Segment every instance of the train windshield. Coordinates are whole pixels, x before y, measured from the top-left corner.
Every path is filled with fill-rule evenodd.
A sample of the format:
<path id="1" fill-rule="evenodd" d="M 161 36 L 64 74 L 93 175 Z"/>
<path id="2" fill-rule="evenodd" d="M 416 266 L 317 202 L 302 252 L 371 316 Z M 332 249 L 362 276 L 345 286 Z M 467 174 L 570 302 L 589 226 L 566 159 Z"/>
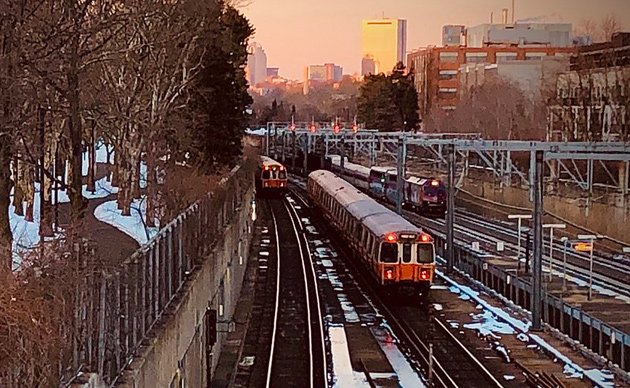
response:
<path id="1" fill-rule="evenodd" d="M 371 170 L 369 175 L 370 179 L 370 180 L 377 181 L 375 180 L 380 180 L 382 176 L 382 174 L 374 170 Z"/>
<path id="2" fill-rule="evenodd" d="M 263 170 L 262 175 L 262 179 L 270 179 L 271 177 L 271 171 L 269 170 Z"/>
<path id="3" fill-rule="evenodd" d="M 440 195 L 444 195 L 446 194 L 446 190 L 444 185 L 441 182 L 436 186 L 430 184 L 426 184 L 424 188 L 424 192 L 429 195 L 435 196 Z"/>
<path id="4" fill-rule="evenodd" d="M 281 170 L 279 171 L 278 172 L 278 179 L 286 179 L 287 177 L 286 172 L 285 170 Z"/>
<path id="5" fill-rule="evenodd" d="M 412 256 L 412 244 L 410 243 L 403 243 L 402 246 L 402 262 L 405 263 L 410 263 L 412 259 L 411 254 Z"/>
<path id="6" fill-rule="evenodd" d="M 417 243 L 417 263 L 433 263 L 434 259 L 434 249 L 432 243 Z"/>
<path id="7" fill-rule="evenodd" d="M 398 263 L 398 243 L 381 243 L 380 261 L 386 263 Z"/>

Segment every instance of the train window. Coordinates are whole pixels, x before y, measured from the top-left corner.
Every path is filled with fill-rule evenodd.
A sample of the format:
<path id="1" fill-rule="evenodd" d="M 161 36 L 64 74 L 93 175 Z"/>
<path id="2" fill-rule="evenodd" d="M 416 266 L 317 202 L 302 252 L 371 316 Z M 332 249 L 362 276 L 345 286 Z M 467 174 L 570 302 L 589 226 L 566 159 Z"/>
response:
<path id="1" fill-rule="evenodd" d="M 282 170 L 278 172 L 278 178 L 281 179 L 285 179 L 287 178 L 286 171 Z"/>
<path id="2" fill-rule="evenodd" d="M 380 257 L 380 261 L 386 263 L 398 263 L 398 243 L 387 243 L 383 242 L 381 245 Z"/>
<path id="3" fill-rule="evenodd" d="M 267 170 L 263 170 L 262 175 L 262 179 L 270 179 L 271 175 L 271 171 Z"/>
<path id="4" fill-rule="evenodd" d="M 410 243 L 403 243 L 402 250 L 402 262 L 405 263 L 410 263 L 412 259 L 412 244 Z"/>
<path id="5" fill-rule="evenodd" d="M 434 249 L 433 244 L 429 243 L 418 243 L 417 246 L 417 263 L 432 263 L 434 260 Z"/>

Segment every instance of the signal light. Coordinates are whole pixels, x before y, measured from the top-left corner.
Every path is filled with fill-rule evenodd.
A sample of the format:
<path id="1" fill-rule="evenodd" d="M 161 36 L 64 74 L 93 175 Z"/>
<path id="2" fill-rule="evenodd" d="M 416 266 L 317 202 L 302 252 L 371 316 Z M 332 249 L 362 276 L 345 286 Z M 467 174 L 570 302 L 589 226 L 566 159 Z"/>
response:
<path id="1" fill-rule="evenodd" d="M 573 245 L 573 249 L 576 251 L 581 252 L 589 252 L 593 249 L 593 245 L 591 243 L 585 242 L 578 242 Z"/>
<path id="2" fill-rule="evenodd" d="M 352 127 L 353 134 L 354 132 L 355 134 L 358 130 L 358 127 L 355 123 Z"/>
<path id="3" fill-rule="evenodd" d="M 340 132 L 340 126 L 337 124 L 335 124 L 333 128 L 334 133 L 337 134 Z"/>
<path id="4" fill-rule="evenodd" d="M 395 233 L 390 233 L 386 235 L 385 240 L 392 243 L 397 241 L 397 237 Z"/>
<path id="5" fill-rule="evenodd" d="M 293 131 L 295 131 L 296 127 L 295 124 L 292 123 L 290 126 L 290 130 Z"/>
<path id="6" fill-rule="evenodd" d="M 314 125 L 316 124 L 311 124 L 311 127 L 310 125 L 309 129 L 311 133 L 315 133 L 317 130 L 316 126 Z"/>

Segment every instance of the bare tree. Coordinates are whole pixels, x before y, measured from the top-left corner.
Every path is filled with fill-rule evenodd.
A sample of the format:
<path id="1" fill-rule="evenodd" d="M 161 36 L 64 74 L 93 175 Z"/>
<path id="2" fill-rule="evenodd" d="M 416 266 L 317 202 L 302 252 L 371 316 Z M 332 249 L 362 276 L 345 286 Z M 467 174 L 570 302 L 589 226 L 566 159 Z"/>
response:
<path id="1" fill-rule="evenodd" d="M 426 123 L 428 131 L 435 132 L 467 132 L 480 133 L 486 139 L 524 139 L 540 140 L 545 138 L 545 112 L 539 99 L 527 98 L 518 87 L 499 77 L 493 77 L 486 80 L 484 84 L 473 88 L 469 93 L 463 95 L 455 110 L 449 114 L 438 108 L 433 110 Z"/>
<path id="2" fill-rule="evenodd" d="M 593 19 L 588 18 L 580 20 L 577 24 L 574 31 L 574 35 L 581 36 L 590 36 L 594 42 L 602 42 L 610 40 L 613 34 L 623 30 L 623 26 L 621 22 L 613 12 L 603 17 L 599 22 L 598 22 Z"/>
<path id="3" fill-rule="evenodd" d="M 611 40 L 612 36 L 614 33 L 622 31 L 622 25 L 620 21 L 614 13 L 611 13 L 602 18 L 599 24 L 600 36 L 605 41 Z"/>

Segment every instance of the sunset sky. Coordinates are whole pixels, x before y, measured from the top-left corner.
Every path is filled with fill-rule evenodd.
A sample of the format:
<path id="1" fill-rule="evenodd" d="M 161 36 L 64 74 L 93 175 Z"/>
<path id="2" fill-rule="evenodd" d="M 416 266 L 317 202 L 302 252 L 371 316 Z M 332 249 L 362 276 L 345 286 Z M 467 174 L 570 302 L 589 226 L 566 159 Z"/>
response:
<path id="1" fill-rule="evenodd" d="M 430 44 L 441 45 L 441 27 L 446 24 L 462 24 L 469 26 L 489 22 L 490 12 L 494 11 L 494 22 L 500 21 L 502 8 L 511 8 L 511 0 L 293 0 L 249 0 L 250 4 L 242 9 L 257 30 L 253 40 L 263 45 L 267 55 L 269 67 L 280 67 L 280 75 L 292 79 L 301 79 L 305 65 L 332 62 L 343 67 L 346 74 L 359 72 L 361 59 L 360 54 L 361 19 L 387 17 L 407 19 L 408 38 L 407 51 Z M 578 23 L 582 19 L 589 18 L 599 22 L 607 14 L 614 13 L 625 29 L 630 31 L 630 0 L 516 0 L 515 12 L 516 20 L 535 18 L 542 21 Z"/>

